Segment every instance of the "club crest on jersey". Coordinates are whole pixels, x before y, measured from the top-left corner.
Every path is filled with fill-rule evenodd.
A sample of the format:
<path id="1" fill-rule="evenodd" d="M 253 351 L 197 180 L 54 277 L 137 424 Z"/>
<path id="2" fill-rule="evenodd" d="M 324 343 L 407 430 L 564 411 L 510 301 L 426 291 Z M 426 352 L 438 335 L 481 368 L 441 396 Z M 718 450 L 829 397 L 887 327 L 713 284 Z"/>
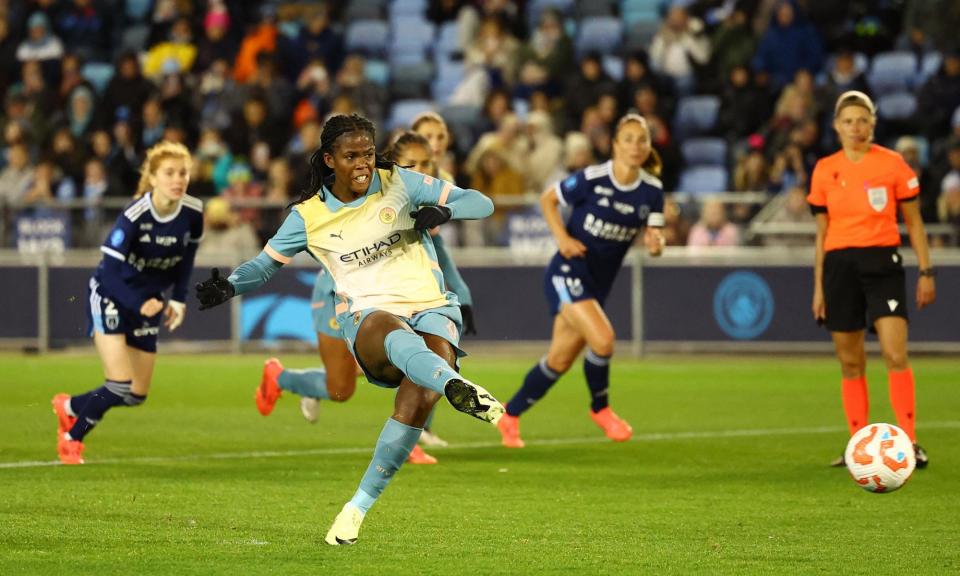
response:
<path id="1" fill-rule="evenodd" d="M 354 326 L 358 326 L 360 323 L 362 318 L 362 314 L 359 310 L 353 314 L 353 322 Z"/>
<path id="2" fill-rule="evenodd" d="M 379 211 L 379 218 L 382 223 L 387 225 L 392 224 L 396 220 L 397 214 L 395 210 L 391 207 L 385 207 Z"/>
<path id="3" fill-rule="evenodd" d="M 867 188 L 868 200 L 870 205 L 875 211 L 880 212 L 887 206 L 888 196 L 886 187 L 880 186 L 882 187 Z"/>

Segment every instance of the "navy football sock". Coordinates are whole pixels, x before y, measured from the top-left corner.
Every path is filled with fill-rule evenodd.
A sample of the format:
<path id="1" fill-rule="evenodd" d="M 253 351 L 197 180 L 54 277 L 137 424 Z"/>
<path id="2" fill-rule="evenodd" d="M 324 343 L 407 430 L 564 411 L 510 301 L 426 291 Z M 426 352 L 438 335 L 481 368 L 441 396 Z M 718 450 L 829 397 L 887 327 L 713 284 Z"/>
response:
<path id="1" fill-rule="evenodd" d="M 511 416 L 519 416 L 545 395 L 561 375 L 550 369 L 546 363 L 546 356 L 527 373 L 527 374 L 521 387 L 506 406 L 506 413 Z"/>
<path id="2" fill-rule="evenodd" d="M 126 404 L 126 395 L 130 395 L 130 381 L 122 382 L 107 380 L 103 386 L 91 392 L 84 405 L 78 414 L 76 422 L 69 432 L 70 437 L 74 440 L 81 441 L 96 425 L 102 418 L 106 411 L 115 406 Z"/>
<path id="3" fill-rule="evenodd" d="M 583 365 L 587 384 L 591 395 L 591 410 L 596 413 L 608 406 L 609 402 L 608 392 L 609 388 L 609 370 L 610 356 L 601 356 L 595 353 L 591 350 L 587 350 Z"/>
<path id="4" fill-rule="evenodd" d="M 79 415 L 86 403 L 99 388 L 97 388 L 76 396 L 71 396 L 69 403 L 70 412 L 75 416 Z"/>

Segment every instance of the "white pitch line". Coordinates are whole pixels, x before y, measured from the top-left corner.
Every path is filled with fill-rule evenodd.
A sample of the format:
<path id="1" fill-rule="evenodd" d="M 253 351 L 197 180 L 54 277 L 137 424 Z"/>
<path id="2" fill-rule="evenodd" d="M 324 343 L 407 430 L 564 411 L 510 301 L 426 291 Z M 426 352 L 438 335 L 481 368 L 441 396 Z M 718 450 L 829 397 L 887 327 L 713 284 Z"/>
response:
<path id="1" fill-rule="evenodd" d="M 237 452 L 204 454 L 96 459 L 87 464 L 165 463 L 169 462 L 266 458 L 310 456 L 369 454 L 373 448 L 366 446 L 362 447 L 328 448 L 303 450 Z M 666 441 L 711 438 L 745 438 L 765 436 L 791 436 L 842 432 L 847 428 L 838 426 L 778 428 L 653 433 L 635 434 L 630 440 L 634 442 Z M 533 440 L 525 441 L 529 447 L 606 443 L 610 441 L 602 436 L 592 436 Z M 431 452 L 496 448 L 502 445 L 498 442 L 460 443 L 447 447 L 430 447 Z M 26 461 L 0 462 L 0 469 L 13 469 L 58 466 L 62 464 L 57 460 L 43 461 Z M 933 421 L 917 426 L 922 429 L 960 429 L 960 421 Z"/>

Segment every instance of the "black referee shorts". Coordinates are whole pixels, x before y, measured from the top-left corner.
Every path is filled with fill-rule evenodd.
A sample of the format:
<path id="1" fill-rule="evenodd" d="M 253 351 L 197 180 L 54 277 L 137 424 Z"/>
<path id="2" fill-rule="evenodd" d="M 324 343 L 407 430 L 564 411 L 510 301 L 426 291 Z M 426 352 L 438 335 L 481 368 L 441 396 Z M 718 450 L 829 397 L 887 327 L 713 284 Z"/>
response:
<path id="1" fill-rule="evenodd" d="M 867 325 L 868 318 L 871 329 L 878 318 L 889 316 L 908 318 L 905 277 L 902 259 L 895 247 L 869 247 L 834 250 L 826 253 L 824 262 L 823 285 L 826 308 L 826 327 L 832 332 L 847 332 L 863 330 Z"/>

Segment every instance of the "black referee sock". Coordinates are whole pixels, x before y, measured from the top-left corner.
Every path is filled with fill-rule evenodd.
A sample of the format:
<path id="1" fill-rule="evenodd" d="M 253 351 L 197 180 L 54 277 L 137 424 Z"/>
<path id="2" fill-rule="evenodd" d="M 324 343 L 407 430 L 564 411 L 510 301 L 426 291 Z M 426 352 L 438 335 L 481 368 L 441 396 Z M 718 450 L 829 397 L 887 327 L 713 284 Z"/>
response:
<path id="1" fill-rule="evenodd" d="M 609 402 L 608 389 L 609 391 L 609 365 L 611 356 L 600 356 L 591 350 L 587 350 L 583 364 L 585 377 L 591 396 L 591 408 L 594 413 L 598 412 L 608 406 Z"/>

